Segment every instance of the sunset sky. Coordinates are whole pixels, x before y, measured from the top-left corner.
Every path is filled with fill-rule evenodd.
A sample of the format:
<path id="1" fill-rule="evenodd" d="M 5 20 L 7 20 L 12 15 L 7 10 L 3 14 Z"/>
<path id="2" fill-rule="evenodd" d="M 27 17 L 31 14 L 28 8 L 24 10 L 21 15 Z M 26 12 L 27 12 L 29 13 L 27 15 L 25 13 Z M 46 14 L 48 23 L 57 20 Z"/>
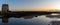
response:
<path id="1" fill-rule="evenodd" d="M 2 4 L 9 4 L 9 9 L 12 11 L 50 11 L 54 10 L 52 11 L 59 10 L 60 10 L 60 0 L 0 0 L 0 11 L 2 7 Z"/>

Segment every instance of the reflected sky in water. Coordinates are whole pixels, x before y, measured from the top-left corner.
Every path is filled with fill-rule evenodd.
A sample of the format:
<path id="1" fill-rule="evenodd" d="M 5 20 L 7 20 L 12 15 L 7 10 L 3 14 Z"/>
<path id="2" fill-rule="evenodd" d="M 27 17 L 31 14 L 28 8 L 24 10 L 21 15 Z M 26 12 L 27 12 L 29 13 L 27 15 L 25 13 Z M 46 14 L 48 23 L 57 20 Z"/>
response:
<path id="1" fill-rule="evenodd" d="M 6 25 L 48 25 L 53 19 L 45 17 L 47 16 L 45 15 L 41 15 L 43 16 L 34 17 L 30 19 L 24 19 L 23 17 L 19 18 L 13 18 L 13 17 L 8 19 L 8 23 Z M 5 25 L 5 24 L 2 23 L 2 19 L 0 19 L 0 25 Z M 28 16 L 27 15 L 27 17 L 28 17 Z"/>

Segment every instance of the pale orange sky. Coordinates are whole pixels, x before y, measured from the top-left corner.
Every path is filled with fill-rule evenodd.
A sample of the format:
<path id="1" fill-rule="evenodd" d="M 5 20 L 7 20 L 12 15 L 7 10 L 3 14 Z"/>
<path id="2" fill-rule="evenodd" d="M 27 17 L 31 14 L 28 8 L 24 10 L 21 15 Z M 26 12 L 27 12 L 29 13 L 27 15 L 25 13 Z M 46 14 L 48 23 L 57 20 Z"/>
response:
<path id="1" fill-rule="evenodd" d="M 0 11 L 3 3 L 4 5 L 5 3 L 9 4 L 9 10 L 14 11 L 51 11 L 60 10 L 60 0 L 0 0 Z"/>

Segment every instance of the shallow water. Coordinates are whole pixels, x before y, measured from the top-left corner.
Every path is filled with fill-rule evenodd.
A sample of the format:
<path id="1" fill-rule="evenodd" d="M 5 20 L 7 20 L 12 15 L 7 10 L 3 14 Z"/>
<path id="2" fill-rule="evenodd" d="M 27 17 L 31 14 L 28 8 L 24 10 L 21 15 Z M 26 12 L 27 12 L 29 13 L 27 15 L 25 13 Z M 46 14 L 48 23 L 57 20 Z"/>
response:
<path id="1" fill-rule="evenodd" d="M 3 23 L 1 18 L 0 21 L 0 25 L 46 25 L 50 24 L 51 21 L 55 19 L 46 17 L 46 15 L 42 15 L 42 16 L 35 17 L 31 16 L 33 17 L 28 18 L 28 16 L 19 18 L 13 18 L 15 17 L 9 18 L 8 19 L 8 23 Z M 59 20 L 59 19 L 58 18 L 58 20 Z"/>

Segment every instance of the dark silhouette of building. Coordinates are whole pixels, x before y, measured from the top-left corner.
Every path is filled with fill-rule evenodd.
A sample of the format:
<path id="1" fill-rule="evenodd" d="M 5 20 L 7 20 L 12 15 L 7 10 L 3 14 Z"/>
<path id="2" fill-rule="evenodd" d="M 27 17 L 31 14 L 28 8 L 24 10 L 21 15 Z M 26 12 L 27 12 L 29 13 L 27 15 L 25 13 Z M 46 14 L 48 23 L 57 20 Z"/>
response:
<path id="1" fill-rule="evenodd" d="M 8 4 L 3 4 L 2 7 L 2 15 L 3 13 L 2 20 L 3 23 L 8 23 L 8 17 L 7 19 L 5 15 L 7 14 L 4 14 L 9 12 L 9 8 Z"/>
<path id="2" fill-rule="evenodd" d="M 8 4 L 3 4 L 2 7 L 2 11 L 3 13 L 7 13 L 9 11 L 9 7 Z"/>

